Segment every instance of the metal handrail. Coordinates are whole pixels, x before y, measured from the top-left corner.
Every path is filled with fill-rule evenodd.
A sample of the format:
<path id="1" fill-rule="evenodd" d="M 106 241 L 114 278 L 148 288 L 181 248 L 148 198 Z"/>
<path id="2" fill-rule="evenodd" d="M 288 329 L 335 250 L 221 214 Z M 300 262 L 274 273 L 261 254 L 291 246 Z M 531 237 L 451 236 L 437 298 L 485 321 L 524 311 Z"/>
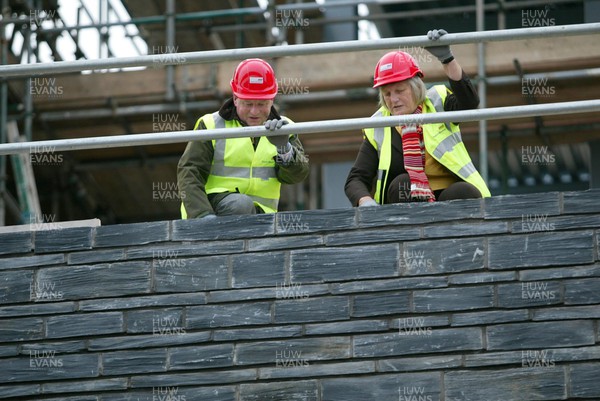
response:
<path id="1" fill-rule="evenodd" d="M 238 60 L 252 57 L 267 58 L 316 54 L 328 54 L 346 52 L 389 49 L 414 46 L 419 47 L 514 40 L 515 39 L 582 35 L 596 33 L 600 33 L 600 23 L 588 23 L 582 24 L 497 30 L 448 34 L 433 42 L 424 35 L 407 37 L 379 39 L 366 41 L 353 40 L 349 41 L 304 44 L 285 46 L 244 48 L 191 52 L 158 54 L 93 60 L 81 60 L 31 64 L 17 64 L 0 66 L 0 77 L 22 77 L 117 68 L 161 66 L 184 64 L 205 63 Z"/>
<path id="2" fill-rule="evenodd" d="M 164 144 L 213 139 L 268 136 L 287 134 L 305 134 L 331 132 L 347 130 L 358 130 L 368 127 L 372 128 L 403 125 L 408 124 L 428 124 L 432 123 L 476 121 L 486 119 L 501 119 L 547 115 L 567 114 L 600 111 L 600 100 L 587 100 L 581 101 L 519 106 L 501 107 L 439 113 L 369 118 L 358 118 L 317 121 L 291 124 L 283 127 L 277 131 L 268 131 L 262 126 L 218 129 L 197 131 L 181 131 L 81 138 L 0 144 L 0 155 L 23 153 L 41 153 L 90 149 Z"/>

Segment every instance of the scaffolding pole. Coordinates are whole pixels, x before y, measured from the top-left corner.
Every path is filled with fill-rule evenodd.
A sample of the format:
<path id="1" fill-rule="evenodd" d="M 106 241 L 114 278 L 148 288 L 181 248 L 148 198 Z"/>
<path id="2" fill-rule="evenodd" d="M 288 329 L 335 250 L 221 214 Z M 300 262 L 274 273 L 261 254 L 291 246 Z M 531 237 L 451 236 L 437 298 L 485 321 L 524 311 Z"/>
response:
<path id="1" fill-rule="evenodd" d="M 270 46 L 264 47 L 203 51 L 179 53 L 173 57 L 165 57 L 165 55 L 148 55 L 95 60 L 87 60 L 65 61 L 50 63 L 41 63 L 29 65 L 8 65 L 0 66 L 0 76 L 9 77 L 40 75 L 45 75 L 115 68 L 162 66 L 181 64 L 181 59 L 190 64 L 201 63 L 211 63 L 225 61 L 235 61 L 253 57 L 266 58 L 272 58 L 288 56 L 298 56 L 310 54 L 326 54 L 361 51 L 390 49 L 413 46 L 420 47 L 502 41 L 531 38 L 548 38 L 562 36 L 573 36 L 600 33 L 600 23 L 582 24 L 501 30 L 448 34 L 434 42 L 428 39 L 426 35 L 408 37 L 380 39 L 367 41 L 352 40 L 348 41 L 303 44 L 277 47 Z"/>
<path id="2" fill-rule="evenodd" d="M 436 123 L 478 121 L 482 119 L 498 119 L 523 118 L 544 115 L 573 114 L 600 111 L 600 100 L 578 101 L 519 106 L 502 107 L 437 113 L 369 118 L 358 118 L 317 121 L 291 124 L 287 125 L 276 131 L 270 131 L 261 126 L 193 131 L 177 131 L 158 133 L 150 133 L 54 140 L 37 141 L 20 143 L 0 144 L 0 155 L 23 153 L 38 153 L 89 149 L 108 148 L 175 143 L 204 140 L 300 134 L 307 134 L 355 130 L 411 124 L 432 124 Z"/>

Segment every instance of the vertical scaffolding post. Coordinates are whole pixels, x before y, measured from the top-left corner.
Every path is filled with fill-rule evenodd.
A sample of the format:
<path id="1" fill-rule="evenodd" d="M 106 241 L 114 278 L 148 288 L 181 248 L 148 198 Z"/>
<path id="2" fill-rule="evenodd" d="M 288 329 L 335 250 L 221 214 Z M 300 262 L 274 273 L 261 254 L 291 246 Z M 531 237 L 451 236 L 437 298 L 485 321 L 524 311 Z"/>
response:
<path id="1" fill-rule="evenodd" d="M 480 99 L 480 108 L 487 108 L 486 80 L 485 59 L 485 42 L 479 42 L 477 46 L 478 52 L 478 91 Z M 487 120 L 479 120 L 479 172 L 486 183 L 488 182 L 487 133 Z M 477 31 L 484 31 L 485 17 L 484 0 L 476 0 L 476 19 Z"/>
<path id="2" fill-rule="evenodd" d="M 8 97 L 7 79 L 2 79 L 0 86 L 0 144 L 7 143 L 7 119 Z M 0 226 L 6 225 L 5 212 L 6 181 L 7 167 L 6 169 L 7 156 L 0 156 Z M 8 45 L 6 35 L 6 31 L 7 25 L 3 24 L 0 28 L 1 63 L 3 65 L 7 64 L 8 56 Z M 2 0 L 2 14 L 6 17 L 5 12 L 9 12 L 8 4 L 8 0 Z"/>
<path id="3" fill-rule="evenodd" d="M 167 52 L 171 53 L 175 51 L 175 0 L 166 0 L 166 40 Z M 175 78 L 175 66 L 169 64 L 166 68 L 166 98 L 169 102 L 175 98 L 174 84 Z"/>

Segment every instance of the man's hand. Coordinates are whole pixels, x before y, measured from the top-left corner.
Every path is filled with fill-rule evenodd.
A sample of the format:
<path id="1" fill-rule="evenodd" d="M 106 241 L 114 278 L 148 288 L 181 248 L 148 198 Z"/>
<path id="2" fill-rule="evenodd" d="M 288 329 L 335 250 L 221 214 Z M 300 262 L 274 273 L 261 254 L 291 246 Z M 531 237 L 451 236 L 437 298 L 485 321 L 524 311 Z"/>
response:
<path id="1" fill-rule="evenodd" d="M 444 45 L 440 46 L 435 46 L 425 47 L 426 50 L 435 56 L 438 60 L 444 64 L 445 64 L 453 60 L 453 55 L 450 49 L 450 45 Z M 439 38 L 448 33 L 446 30 L 442 29 L 434 29 L 427 32 L 428 39 L 432 41 L 437 41 Z"/>
<path id="2" fill-rule="evenodd" d="M 379 205 L 375 200 L 370 197 L 366 197 L 366 196 L 362 198 L 361 198 L 358 203 L 359 203 L 358 207 L 370 207 L 379 206 Z"/>
<path id="3" fill-rule="evenodd" d="M 289 134 L 282 134 L 284 135 L 270 136 L 266 137 L 273 145 L 277 147 L 278 153 L 286 153 L 289 149 Z M 271 120 L 267 120 L 264 124 L 266 129 L 273 131 L 279 129 L 283 126 L 288 124 L 288 121 L 283 119 L 275 119 Z"/>

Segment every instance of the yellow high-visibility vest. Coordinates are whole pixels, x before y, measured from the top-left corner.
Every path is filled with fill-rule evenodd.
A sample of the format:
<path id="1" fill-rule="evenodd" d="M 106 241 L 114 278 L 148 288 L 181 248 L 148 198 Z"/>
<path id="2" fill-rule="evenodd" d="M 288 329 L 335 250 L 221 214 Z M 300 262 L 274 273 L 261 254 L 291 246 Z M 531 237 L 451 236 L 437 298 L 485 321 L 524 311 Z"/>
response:
<path id="1" fill-rule="evenodd" d="M 463 180 L 473 185 L 479 190 L 483 197 L 491 197 L 490 192 L 484 180 L 474 166 L 462 140 L 459 125 L 451 123 L 423 124 L 423 137 L 426 151 L 436 160 Z M 364 130 L 365 136 L 378 153 L 379 159 L 376 190 L 374 198 L 378 203 L 383 204 L 387 195 L 384 190 L 388 179 L 394 179 L 388 173 L 390 168 L 392 148 L 391 144 L 392 134 L 390 127 L 382 127 L 378 128 L 368 128 Z M 424 101 L 422 113 L 428 113 L 443 112 L 446 96 L 450 91 L 443 85 L 436 85 L 428 90 L 426 100 Z M 372 117 L 383 117 L 392 115 L 386 107 L 381 107 Z"/>
<path id="2" fill-rule="evenodd" d="M 255 151 L 251 138 L 233 138 L 212 140 L 214 154 L 211 169 L 205 186 L 206 194 L 229 192 L 238 192 L 250 196 L 255 204 L 259 206 L 265 213 L 273 213 L 277 212 L 280 195 L 281 183 L 277 178 L 274 159 L 277 155 L 277 148 L 265 137 L 261 137 Z M 234 128 L 243 126 L 236 120 L 225 120 L 216 112 L 201 117 L 197 122 L 194 129 L 203 121 L 207 129 L 224 128 Z M 187 219 L 187 213 L 182 202 L 181 208 L 182 218 Z"/>

